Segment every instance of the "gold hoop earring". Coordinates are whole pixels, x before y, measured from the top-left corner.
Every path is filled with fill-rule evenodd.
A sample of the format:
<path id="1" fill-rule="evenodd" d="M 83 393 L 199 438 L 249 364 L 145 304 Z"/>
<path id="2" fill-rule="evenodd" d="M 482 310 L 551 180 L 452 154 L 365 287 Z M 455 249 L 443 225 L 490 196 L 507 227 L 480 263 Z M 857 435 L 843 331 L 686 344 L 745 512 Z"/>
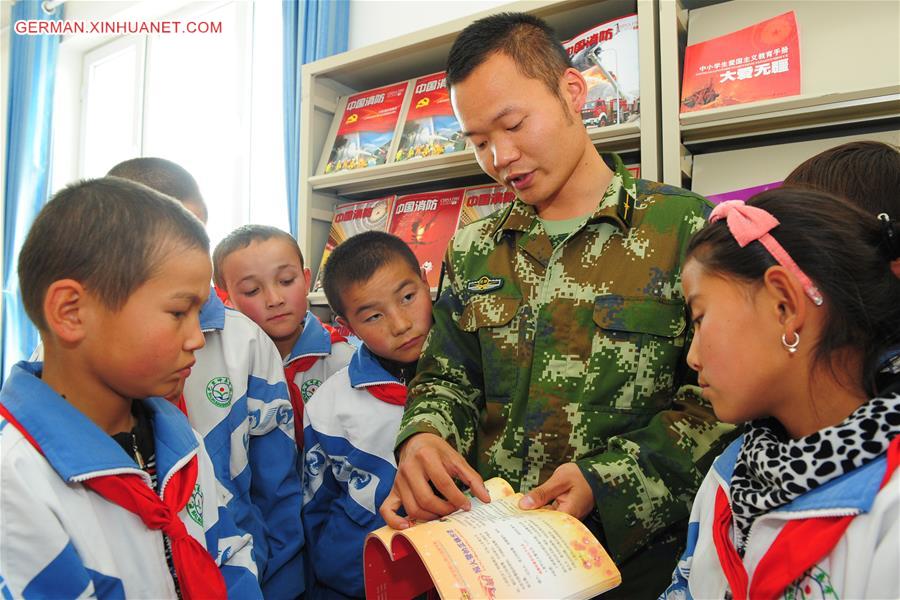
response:
<path id="1" fill-rule="evenodd" d="M 782 334 L 781 341 L 785 349 L 791 354 L 796 353 L 800 342 L 800 337 L 798 332 L 794 330 L 794 340 L 790 343 L 787 341 L 786 334 Z"/>

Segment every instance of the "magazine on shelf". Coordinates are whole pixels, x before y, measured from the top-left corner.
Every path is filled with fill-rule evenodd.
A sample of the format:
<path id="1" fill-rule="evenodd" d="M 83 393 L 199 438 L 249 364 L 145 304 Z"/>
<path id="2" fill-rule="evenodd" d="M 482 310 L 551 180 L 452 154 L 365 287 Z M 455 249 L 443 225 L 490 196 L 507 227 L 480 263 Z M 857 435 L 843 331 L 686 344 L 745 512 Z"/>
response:
<path id="1" fill-rule="evenodd" d="M 632 14 L 600 24 L 574 37 L 563 44 L 567 51 L 574 67 L 581 71 L 589 86 L 586 101 L 581 110 L 584 125 L 601 127 L 639 119 L 640 107 L 638 24 L 637 14 Z"/>
<path id="2" fill-rule="evenodd" d="M 426 275 L 430 289 L 437 289 L 439 282 L 443 258 L 450 239 L 456 230 L 462 204 L 463 188 L 399 196 L 395 201 L 388 231 L 404 240 L 412 249 Z"/>
<path id="3" fill-rule="evenodd" d="M 514 192 L 508 190 L 505 186 L 495 184 L 493 185 L 474 186 L 465 188 L 462 208 L 459 223 L 460 228 L 490 215 L 508 206 L 515 198 Z"/>
<path id="4" fill-rule="evenodd" d="M 790 11 L 729 34 L 688 46 L 685 52 L 681 104 L 682 113 L 800 94 L 801 66 L 798 30 L 794 11 Z"/>
<path id="5" fill-rule="evenodd" d="M 392 151 L 403 105 L 412 84 L 411 80 L 363 92 L 341 99 L 319 165 L 318 174 L 327 174 L 348 170 L 360 169 L 386 163 Z"/>
<path id="6" fill-rule="evenodd" d="M 473 497 L 471 511 L 460 511 L 433 521 L 417 523 L 405 530 L 399 531 L 384 527 L 368 534 L 364 548 L 364 573 L 366 598 L 381 600 L 414 598 L 434 589 L 442 599 L 591 598 L 621 584 L 621 575 L 604 548 L 581 521 L 565 513 L 548 509 L 524 511 L 517 507 L 520 497 L 504 479 L 494 478 L 485 482 L 492 502 L 485 504 Z"/>
<path id="7" fill-rule="evenodd" d="M 348 203 L 336 206 L 330 230 L 312 291 L 321 293 L 323 270 L 328 258 L 336 246 L 353 236 L 366 231 L 387 231 L 392 207 L 395 196 L 392 195 L 371 200 Z"/>
<path id="8" fill-rule="evenodd" d="M 466 141 L 462 136 L 461 128 L 453 112 L 450 101 L 445 72 L 440 72 L 415 80 L 409 106 L 405 116 L 397 150 L 394 155 L 394 161 L 401 161 L 441 155 L 465 149 Z"/>

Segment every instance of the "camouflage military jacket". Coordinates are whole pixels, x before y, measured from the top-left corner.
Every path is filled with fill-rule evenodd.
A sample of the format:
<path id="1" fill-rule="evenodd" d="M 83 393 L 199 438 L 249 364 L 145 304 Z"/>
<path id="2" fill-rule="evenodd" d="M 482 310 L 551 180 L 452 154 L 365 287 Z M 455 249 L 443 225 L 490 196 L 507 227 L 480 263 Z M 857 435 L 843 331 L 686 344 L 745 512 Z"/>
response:
<path id="1" fill-rule="evenodd" d="M 517 200 L 508 209 L 464 227 L 453 238 L 445 259 L 450 286 L 435 305 L 435 321 L 413 380 L 397 443 L 418 432 L 436 432 L 455 446 L 484 477 L 502 476 L 523 492 L 545 481 L 561 463 L 576 461 L 592 486 L 606 542 L 615 560 L 625 560 L 661 531 L 687 518 L 692 499 L 714 457 L 724 448 L 723 436 L 731 429 L 718 423 L 693 386 L 680 388 L 686 372 L 686 315 L 679 274 L 689 236 L 703 226 L 711 206 L 705 199 L 684 190 L 633 178 L 616 155 L 607 155 L 615 174 L 598 208 L 585 223 L 554 248 L 533 208 Z"/>

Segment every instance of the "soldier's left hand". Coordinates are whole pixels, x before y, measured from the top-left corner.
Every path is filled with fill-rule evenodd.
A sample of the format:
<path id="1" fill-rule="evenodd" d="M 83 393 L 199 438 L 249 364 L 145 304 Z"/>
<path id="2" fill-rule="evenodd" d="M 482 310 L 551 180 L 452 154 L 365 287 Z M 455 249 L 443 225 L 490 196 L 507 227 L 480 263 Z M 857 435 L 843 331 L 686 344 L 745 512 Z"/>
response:
<path id="1" fill-rule="evenodd" d="M 565 463 L 556 469 L 548 480 L 525 495 L 519 502 L 519 507 L 526 510 L 542 507 L 551 503 L 555 509 L 569 514 L 581 519 L 590 513 L 594 506 L 594 499 L 592 491 L 580 468 L 574 463 Z"/>

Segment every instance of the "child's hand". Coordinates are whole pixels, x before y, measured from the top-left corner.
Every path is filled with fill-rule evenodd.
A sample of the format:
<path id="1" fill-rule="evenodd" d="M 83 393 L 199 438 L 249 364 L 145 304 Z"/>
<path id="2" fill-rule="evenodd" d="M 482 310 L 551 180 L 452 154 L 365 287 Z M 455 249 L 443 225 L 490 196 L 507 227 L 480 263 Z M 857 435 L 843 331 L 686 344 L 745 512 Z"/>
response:
<path id="1" fill-rule="evenodd" d="M 519 508 L 526 510 L 539 508 L 551 503 L 553 508 L 581 519 L 588 515 L 594 507 L 594 499 L 592 491 L 580 468 L 574 463 L 565 463 L 556 469 L 549 479 L 541 485 L 532 490 L 519 501 Z"/>
<path id="2" fill-rule="evenodd" d="M 420 433 L 408 439 L 400 449 L 397 474 L 391 491 L 380 508 L 380 512 L 386 523 L 394 529 L 406 529 L 416 520 L 432 520 L 462 509 L 467 510 L 472 507 L 469 498 L 457 488 L 454 478 L 466 484 L 477 498 L 484 502 L 490 502 L 490 497 L 480 476 L 451 445 L 435 434 Z M 402 505 L 409 518 L 405 519 L 397 513 Z"/>

